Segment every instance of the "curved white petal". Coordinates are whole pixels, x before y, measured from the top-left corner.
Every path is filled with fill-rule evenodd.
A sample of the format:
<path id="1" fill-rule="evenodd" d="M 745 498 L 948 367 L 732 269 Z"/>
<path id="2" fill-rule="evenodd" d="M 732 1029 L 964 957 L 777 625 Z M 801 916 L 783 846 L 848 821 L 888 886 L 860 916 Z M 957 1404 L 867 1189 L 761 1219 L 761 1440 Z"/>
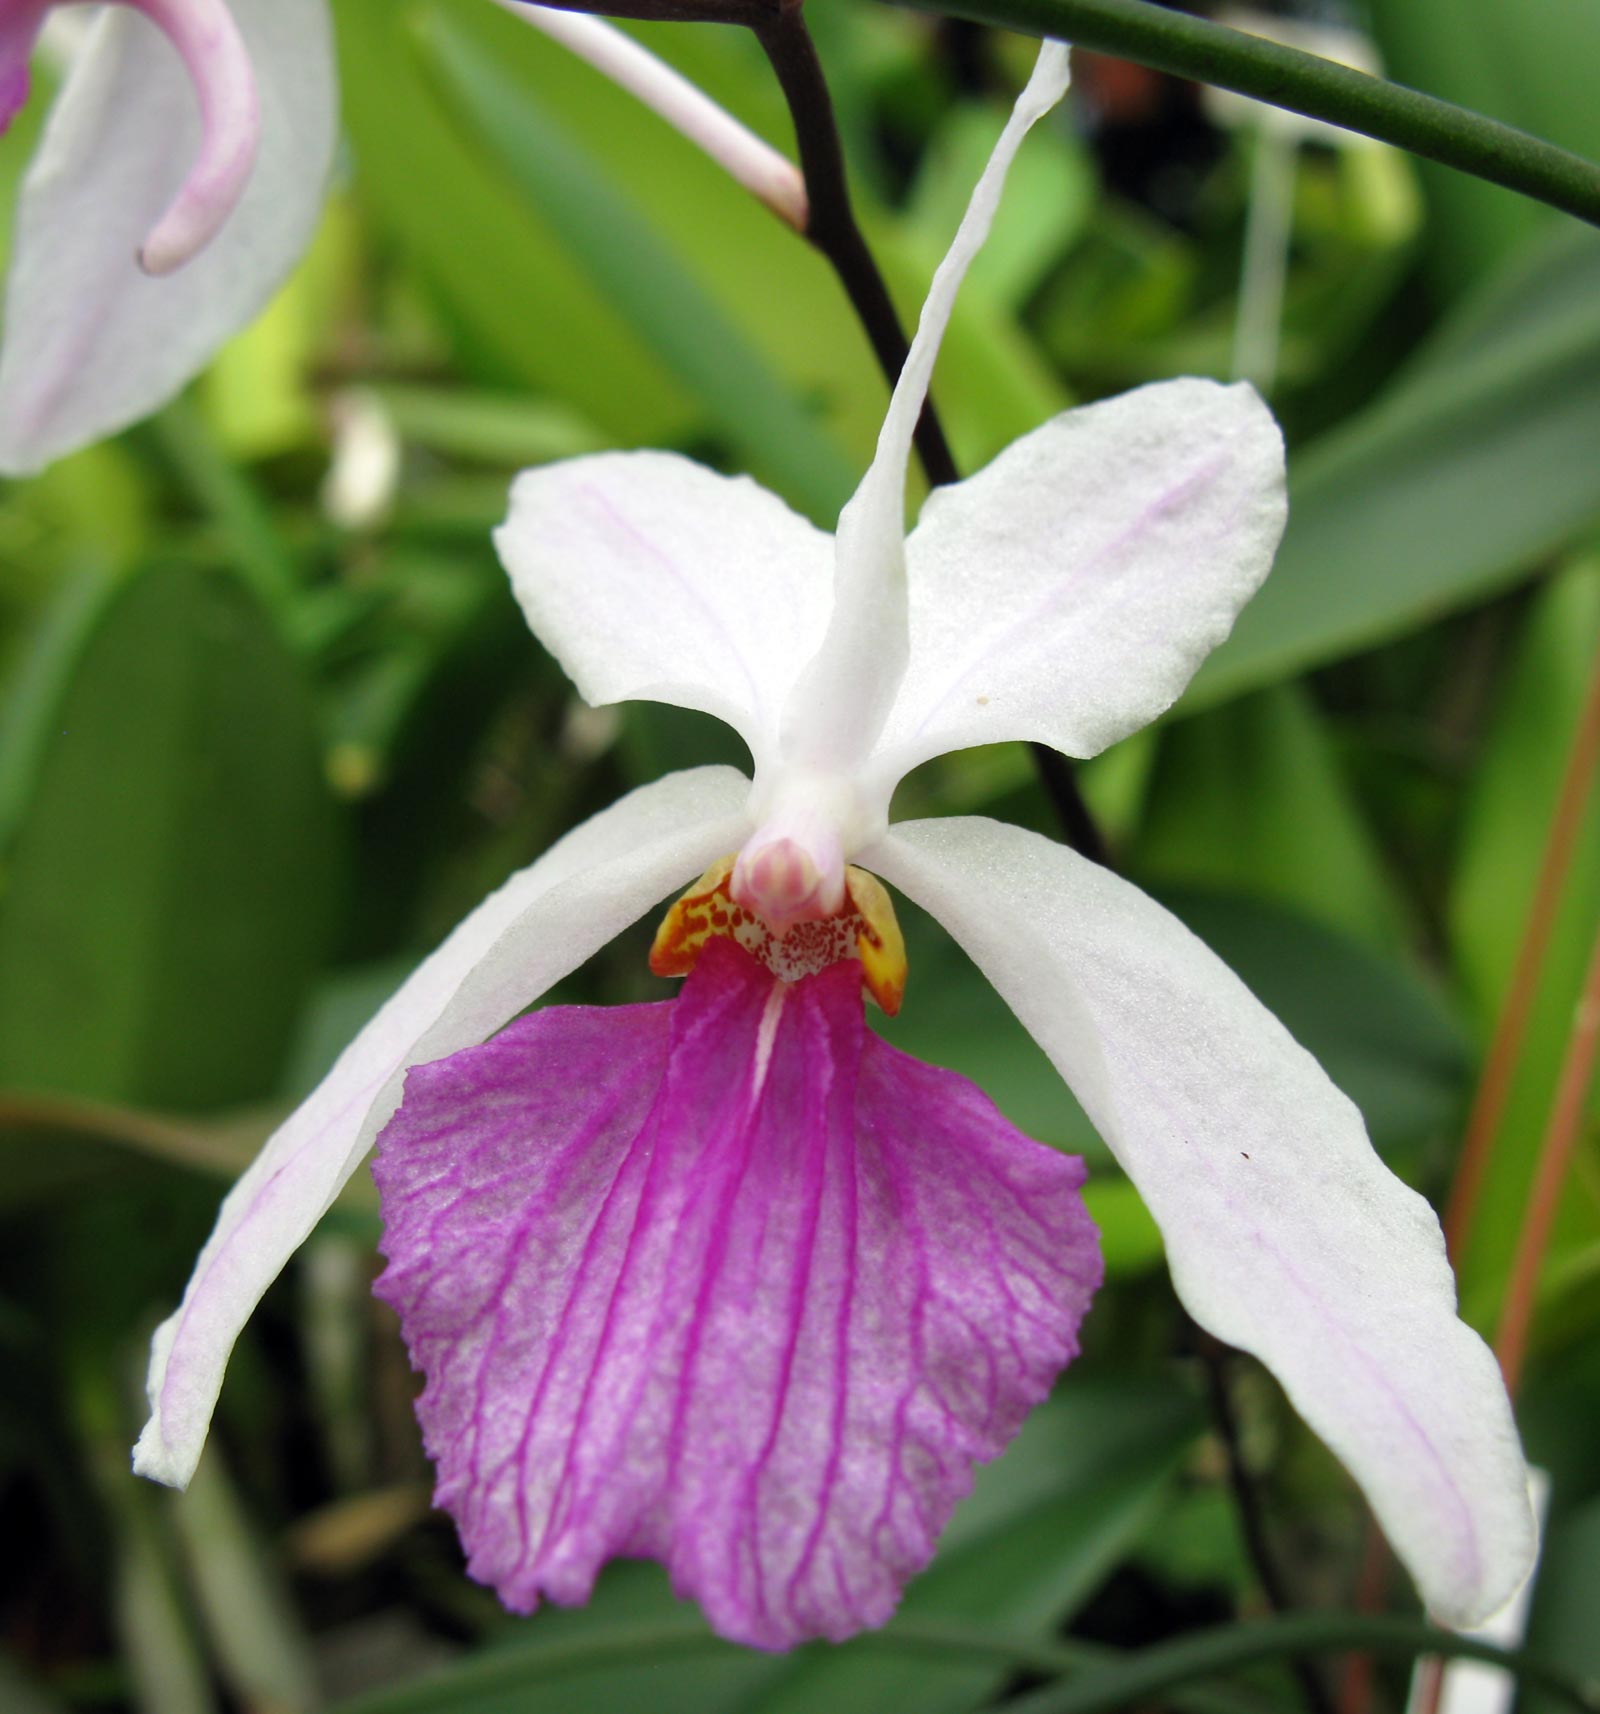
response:
<path id="1" fill-rule="evenodd" d="M 528 623 L 591 705 L 643 698 L 704 710 L 736 727 L 759 759 L 773 747 L 779 710 L 800 666 L 815 649 L 826 620 L 832 562 L 832 539 L 747 477 L 723 477 L 681 456 L 649 451 L 609 453 L 573 459 L 523 472 L 513 485 L 509 515 L 494 539 Z"/>
<path id="2" fill-rule="evenodd" d="M 924 405 L 942 339 L 967 269 L 988 235 L 1010 165 L 1029 129 L 1065 95 L 1071 74 L 1067 45 L 1047 40 L 1041 43 L 1035 68 L 990 156 L 950 247 L 934 275 L 911 346 L 892 395 L 871 465 L 839 518 L 833 606 L 825 639 L 805 670 L 784 717 L 786 749 L 801 764 L 830 770 L 847 765 L 865 752 L 881 729 L 906 663 L 908 642 L 904 519 L 907 470 L 915 427 Z"/>
<path id="3" fill-rule="evenodd" d="M 742 840 L 748 782 L 732 768 L 704 768 L 670 776 L 631 794 L 579 827 L 481 904 L 410 977 L 347 1048 L 322 1083 L 278 1130 L 226 1198 L 179 1307 L 155 1334 L 148 1381 L 151 1415 L 134 1452 L 136 1471 L 172 1485 L 185 1486 L 199 1458 L 232 1343 L 262 1294 L 332 1202 L 399 1104 L 404 1071 L 483 1040 L 657 902 Z"/>
<path id="4" fill-rule="evenodd" d="M 0 470 L 20 475 L 129 424 L 166 402 L 266 302 L 311 238 L 320 211 L 336 138 L 336 91 L 327 0 L 231 0 L 253 70 L 262 131 L 253 170 L 232 215 L 210 243 L 174 274 L 153 278 L 138 265 L 141 245 L 158 239 L 154 261 L 164 264 L 205 226 L 204 214 L 183 197 L 202 142 L 198 104 L 181 56 L 148 18 L 125 6 L 109 7 L 69 76 L 28 173 L 17 209 L 0 365 Z"/>
<path id="5" fill-rule="evenodd" d="M 1534 1535 L 1520 1445 L 1498 1368 L 1481 1339 L 1456 1318 L 1454 1286 L 1434 1212 L 1377 1159 L 1356 1109 L 1223 964 L 1169 914 L 1129 884 L 1035 833 L 993 822 L 966 818 L 900 825 L 860 859 L 940 919 L 973 957 L 1068 1081 L 1161 1224 L 1178 1293 L 1200 1324 L 1269 1365 L 1302 1415 L 1352 1471 L 1436 1618 L 1453 1626 L 1477 1622 L 1515 1592 L 1533 1563 Z"/>
<path id="6" fill-rule="evenodd" d="M 1269 411 L 1251 387 L 1185 379 L 1159 383 L 1061 415 L 1015 443 L 975 477 L 931 494 L 907 546 L 910 595 L 910 661 L 880 743 L 885 765 L 899 774 L 933 755 L 988 742 L 1034 738 L 1074 756 L 1090 756 L 1156 717 L 1174 702 L 1270 570 L 1286 517 L 1283 439 Z"/>

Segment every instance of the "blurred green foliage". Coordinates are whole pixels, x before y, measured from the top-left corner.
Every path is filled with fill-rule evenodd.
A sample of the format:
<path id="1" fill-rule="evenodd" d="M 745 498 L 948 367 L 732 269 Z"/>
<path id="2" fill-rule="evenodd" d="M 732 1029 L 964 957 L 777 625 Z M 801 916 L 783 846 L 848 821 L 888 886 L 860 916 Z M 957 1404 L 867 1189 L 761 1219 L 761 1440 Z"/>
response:
<path id="1" fill-rule="evenodd" d="M 441 1680 L 437 1709 L 979 1709 L 1021 1682 L 1007 1667 L 822 1647 L 779 1662 L 721 1649 L 540 1676 L 540 1649 L 681 1614 L 654 1570 L 615 1567 L 591 1610 L 513 1623 L 462 1577 L 449 1530 L 430 1521 L 403 1352 L 371 1298 L 373 1203 L 359 1180 L 261 1310 L 235 1361 L 202 1482 L 180 1499 L 126 1477 L 144 1337 L 175 1299 L 225 1180 L 412 961 L 502 877 L 629 784 L 741 749 L 707 720 L 665 709 L 587 712 L 522 626 L 487 540 L 518 466 L 611 445 L 666 445 L 757 476 L 827 524 L 867 460 L 886 390 L 827 266 L 672 132 L 554 45 L 477 0 L 337 0 L 348 158 L 319 242 L 273 308 L 161 419 L 0 494 L 0 1159 L 0 1519 L 29 1548 L 0 1571 L 0 1701 L 19 1710 L 287 1709 L 409 1678 L 476 1644 L 526 1653 L 527 1686 L 471 1699 Z M 1172 718 L 1081 770 L 1121 866 L 1176 908 L 1324 1060 L 1401 1174 L 1442 1196 L 1480 1051 L 1505 986 L 1600 627 L 1600 241 L 1495 192 L 1366 146 L 1302 156 L 1276 404 L 1291 439 L 1293 516 L 1278 570 Z M 1110 1271 L 1079 1366 L 961 1513 L 904 1616 L 1129 1646 L 1258 1606 L 1151 1223 L 1035 1046 L 936 927 L 907 909 L 913 985 L 895 1040 L 975 1078 L 1034 1135 L 1089 1155 Z M 1083 103 L 1031 137 L 953 324 L 935 388 L 959 461 L 970 470 L 1056 409 L 1160 374 L 1227 371 L 1251 137 L 1100 125 Z M 1027 54 L 1023 43 L 838 0 L 813 19 L 850 149 L 862 220 L 904 312 L 914 313 Z M 1545 1276 L 1524 1427 L 1557 1484 L 1533 1636 L 1550 1658 L 1595 1670 L 1585 1591 L 1600 1577 L 1600 1165 L 1593 1114 Z M 1600 28 L 1586 0 L 1372 0 L 1370 22 L 1404 78 L 1600 156 L 1592 81 Z M 1492 1327 L 1600 897 L 1600 800 L 1593 804 L 1479 1226 L 1462 1261 L 1466 1313 Z M 1361 1529 L 1354 1495 L 1268 1383 L 1245 1376 L 1246 1443 L 1303 1595 L 1348 1602 Z M 788 148 L 787 116 L 756 46 L 737 31 L 654 27 L 639 33 L 748 124 Z M 1055 831 L 1025 754 L 985 750 L 930 764 L 902 787 L 899 810 L 987 811 Z M 664 992 L 644 971 L 645 924 L 561 987 L 561 998 L 628 1000 Z M 0 150 L 2 211 L 38 124 L 36 101 Z M 1117 149 L 1166 163 L 1141 199 L 1109 169 Z M 1238 1694 L 1281 1707 L 1291 1681 L 1271 1668 Z"/>

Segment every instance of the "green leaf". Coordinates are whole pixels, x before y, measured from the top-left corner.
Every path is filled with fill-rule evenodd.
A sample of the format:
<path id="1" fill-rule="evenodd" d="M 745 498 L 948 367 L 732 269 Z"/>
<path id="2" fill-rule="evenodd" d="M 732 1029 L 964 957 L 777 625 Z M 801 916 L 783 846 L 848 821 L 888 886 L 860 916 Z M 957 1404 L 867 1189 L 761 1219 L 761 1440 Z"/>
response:
<path id="1" fill-rule="evenodd" d="M 418 264 L 460 338 L 462 358 L 481 381 L 548 389 L 624 443 L 658 444 L 677 437 L 691 417 L 690 402 L 625 321 L 600 300 L 548 228 L 484 163 L 444 110 L 419 65 L 409 24 L 417 9 L 388 0 L 343 0 L 333 10 L 339 46 L 342 115 L 354 152 L 357 187 L 369 212 Z"/>
<path id="2" fill-rule="evenodd" d="M 1287 683 L 1173 724 L 1164 730 L 1146 810 L 1129 863 L 1153 884 L 1240 891 L 1284 905 L 1382 949 L 1394 944 L 1401 917 L 1375 847 L 1345 782 L 1325 726 L 1305 691 Z"/>
<path id="3" fill-rule="evenodd" d="M 1600 110 L 1594 101 L 1592 69 L 1600 55 L 1600 12 L 1585 0 L 1520 0 L 1510 8 L 1500 0 L 1373 0 L 1370 15 L 1392 77 L 1505 121 L 1593 159 L 1600 157 Z M 1511 192 L 1427 163 L 1423 175 L 1433 213 L 1437 254 L 1434 278 L 1445 291 L 1456 290 L 1509 254 L 1551 218 L 1548 212 Z"/>
<path id="4" fill-rule="evenodd" d="M 1519 578 L 1599 520 L 1600 516 L 1600 236 L 1569 233 L 1518 262 L 1442 329 L 1435 342 L 1375 403 L 1292 460 L 1289 525 L 1274 570 L 1229 637 L 1204 665 L 1184 706 L 1194 708 L 1370 646 L 1436 619 Z"/>
<path id="5" fill-rule="evenodd" d="M 261 611 L 232 579 L 187 568 L 153 570 L 130 581 L 104 606 L 59 696 L 0 893 L 0 1081 L 105 1099 L 191 1109 L 260 1097 L 272 1089 L 302 995 L 323 954 L 338 854 L 306 686 Z"/>
<path id="6" fill-rule="evenodd" d="M 491 56 L 441 14 L 429 17 L 424 39 L 458 121 L 484 141 L 533 209 L 541 212 L 615 309 L 702 406 L 706 417 L 756 474 L 818 519 L 831 521 L 854 488 L 855 474 L 839 449 L 707 292 L 645 216 L 620 192 L 579 141 L 544 111 L 535 93 L 511 79 Z"/>

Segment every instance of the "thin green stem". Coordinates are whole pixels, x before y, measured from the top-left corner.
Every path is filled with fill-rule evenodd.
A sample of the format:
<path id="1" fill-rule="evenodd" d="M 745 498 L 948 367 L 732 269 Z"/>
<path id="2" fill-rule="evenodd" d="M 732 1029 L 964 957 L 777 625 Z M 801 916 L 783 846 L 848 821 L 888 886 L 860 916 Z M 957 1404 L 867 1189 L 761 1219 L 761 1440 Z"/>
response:
<path id="1" fill-rule="evenodd" d="M 1248 96 L 1381 140 L 1548 204 L 1600 227 L 1600 166 L 1521 131 L 1436 98 L 1298 50 L 1140 0 L 896 0 L 902 4 L 1059 39 Z"/>
<path id="2" fill-rule="evenodd" d="M 1480 1640 L 1409 1619 L 1335 1613 L 1296 1615 L 1233 1625 L 1186 1635 L 1011 1702 L 1006 1714 L 1103 1714 L 1135 1704 L 1157 1702 L 1173 1690 L 1269 1660 L 1359 1650 L 1408 1660 L 1427 1655 L 1481 1660 L 1501 1667 L 1526 1687 L 1537 1688 L 1579 1714 L 1600 1714 L 1600 1686 L 1573 1678 L 1522 1651 L 1504 1650 Z"/>

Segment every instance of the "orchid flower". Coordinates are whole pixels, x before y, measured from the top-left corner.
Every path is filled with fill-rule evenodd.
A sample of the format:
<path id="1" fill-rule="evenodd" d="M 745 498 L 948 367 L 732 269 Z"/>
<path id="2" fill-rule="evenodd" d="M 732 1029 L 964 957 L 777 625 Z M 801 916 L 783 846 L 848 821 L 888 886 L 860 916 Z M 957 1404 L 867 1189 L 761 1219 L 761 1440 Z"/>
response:
<path id="1" fill-rule="evenodd" d="M 586 456 L 522 474 L 497 542 L 528 620 L 591 704 L 646 697 L 717 714 L 749 744 L 755 772 L 699 767 L 642 787 L 576 829 L 474 911 L 381 1009 L 229 1194 L 178 1311 L 156 1334 L 136 1469 L 181 1486 L 196 1466 L 231 1344 L 260 1295 L 378 1138 L 387 1297 L 427 1382 L 418 1413 L 473 1571 L 516 1609 L 584 1599 L 607 1557 L 654 1555 L 726 1636 L 768 1648 L 882 1622 L 968 1484 L 1071 1355 L 1100 1264 L 1077 1192 L 1082 1166 L 1016 1134 L 972 1084 L 907 1059 L 864 1028 L 863 988 L 894 1009 L 906 976 L 886 880 L 941 921 L 1005 998 L 1073 1089 L 1162 1226 L 1177 1292 L 1202 1326 L 1260 1358 L 1360 1484 L 1437 1618 L 1463 1624 L 1498 1606 L 1524 1579 L 1534 1550 L 1521 1450 L 1493 1357 L 1461 1322 L 1435 1216 L 1378 1161 L 1354 1107 L 1206 947 L 1134 887 L 1039 834 L 977 817 L 888 824 L 894 783 L 929 756 L 1019 738 L 1090 756 L 1168 708 L 1268 571 L 1285 517 L 1282 441 L 1250 388 L 1179 379 L 1063 414 L 927 504 L 908 539 L 902 517 L 911 435 L 959 281 L 985 234 L 1021 136 L 1067 87 L 1066 49 L 1047 43 L 933 283 L 871 465 L 831 539 L 756 485 L 659 452 Z M 676 1000 L 619 1009 L 551 1008 L 505 1024 L 699 870 L 660 927 L 652 963 L 688 977 Z"/>
<path id="2" fill-rule="evenodd" d="M 21 189 L 14 225 L 0 364 L 0 471 L 23 475 L 135 421 L 167 401 L 230 336 L 258 313 L 309 242 L 321 208 L 337 134 L 335 71 L 327 0 L 125 0 L 105 8 L 71 65 Z M 27 93 L 29 57 L 53 0 L 0 0 L 0 130 L 10 123 Z"/>

